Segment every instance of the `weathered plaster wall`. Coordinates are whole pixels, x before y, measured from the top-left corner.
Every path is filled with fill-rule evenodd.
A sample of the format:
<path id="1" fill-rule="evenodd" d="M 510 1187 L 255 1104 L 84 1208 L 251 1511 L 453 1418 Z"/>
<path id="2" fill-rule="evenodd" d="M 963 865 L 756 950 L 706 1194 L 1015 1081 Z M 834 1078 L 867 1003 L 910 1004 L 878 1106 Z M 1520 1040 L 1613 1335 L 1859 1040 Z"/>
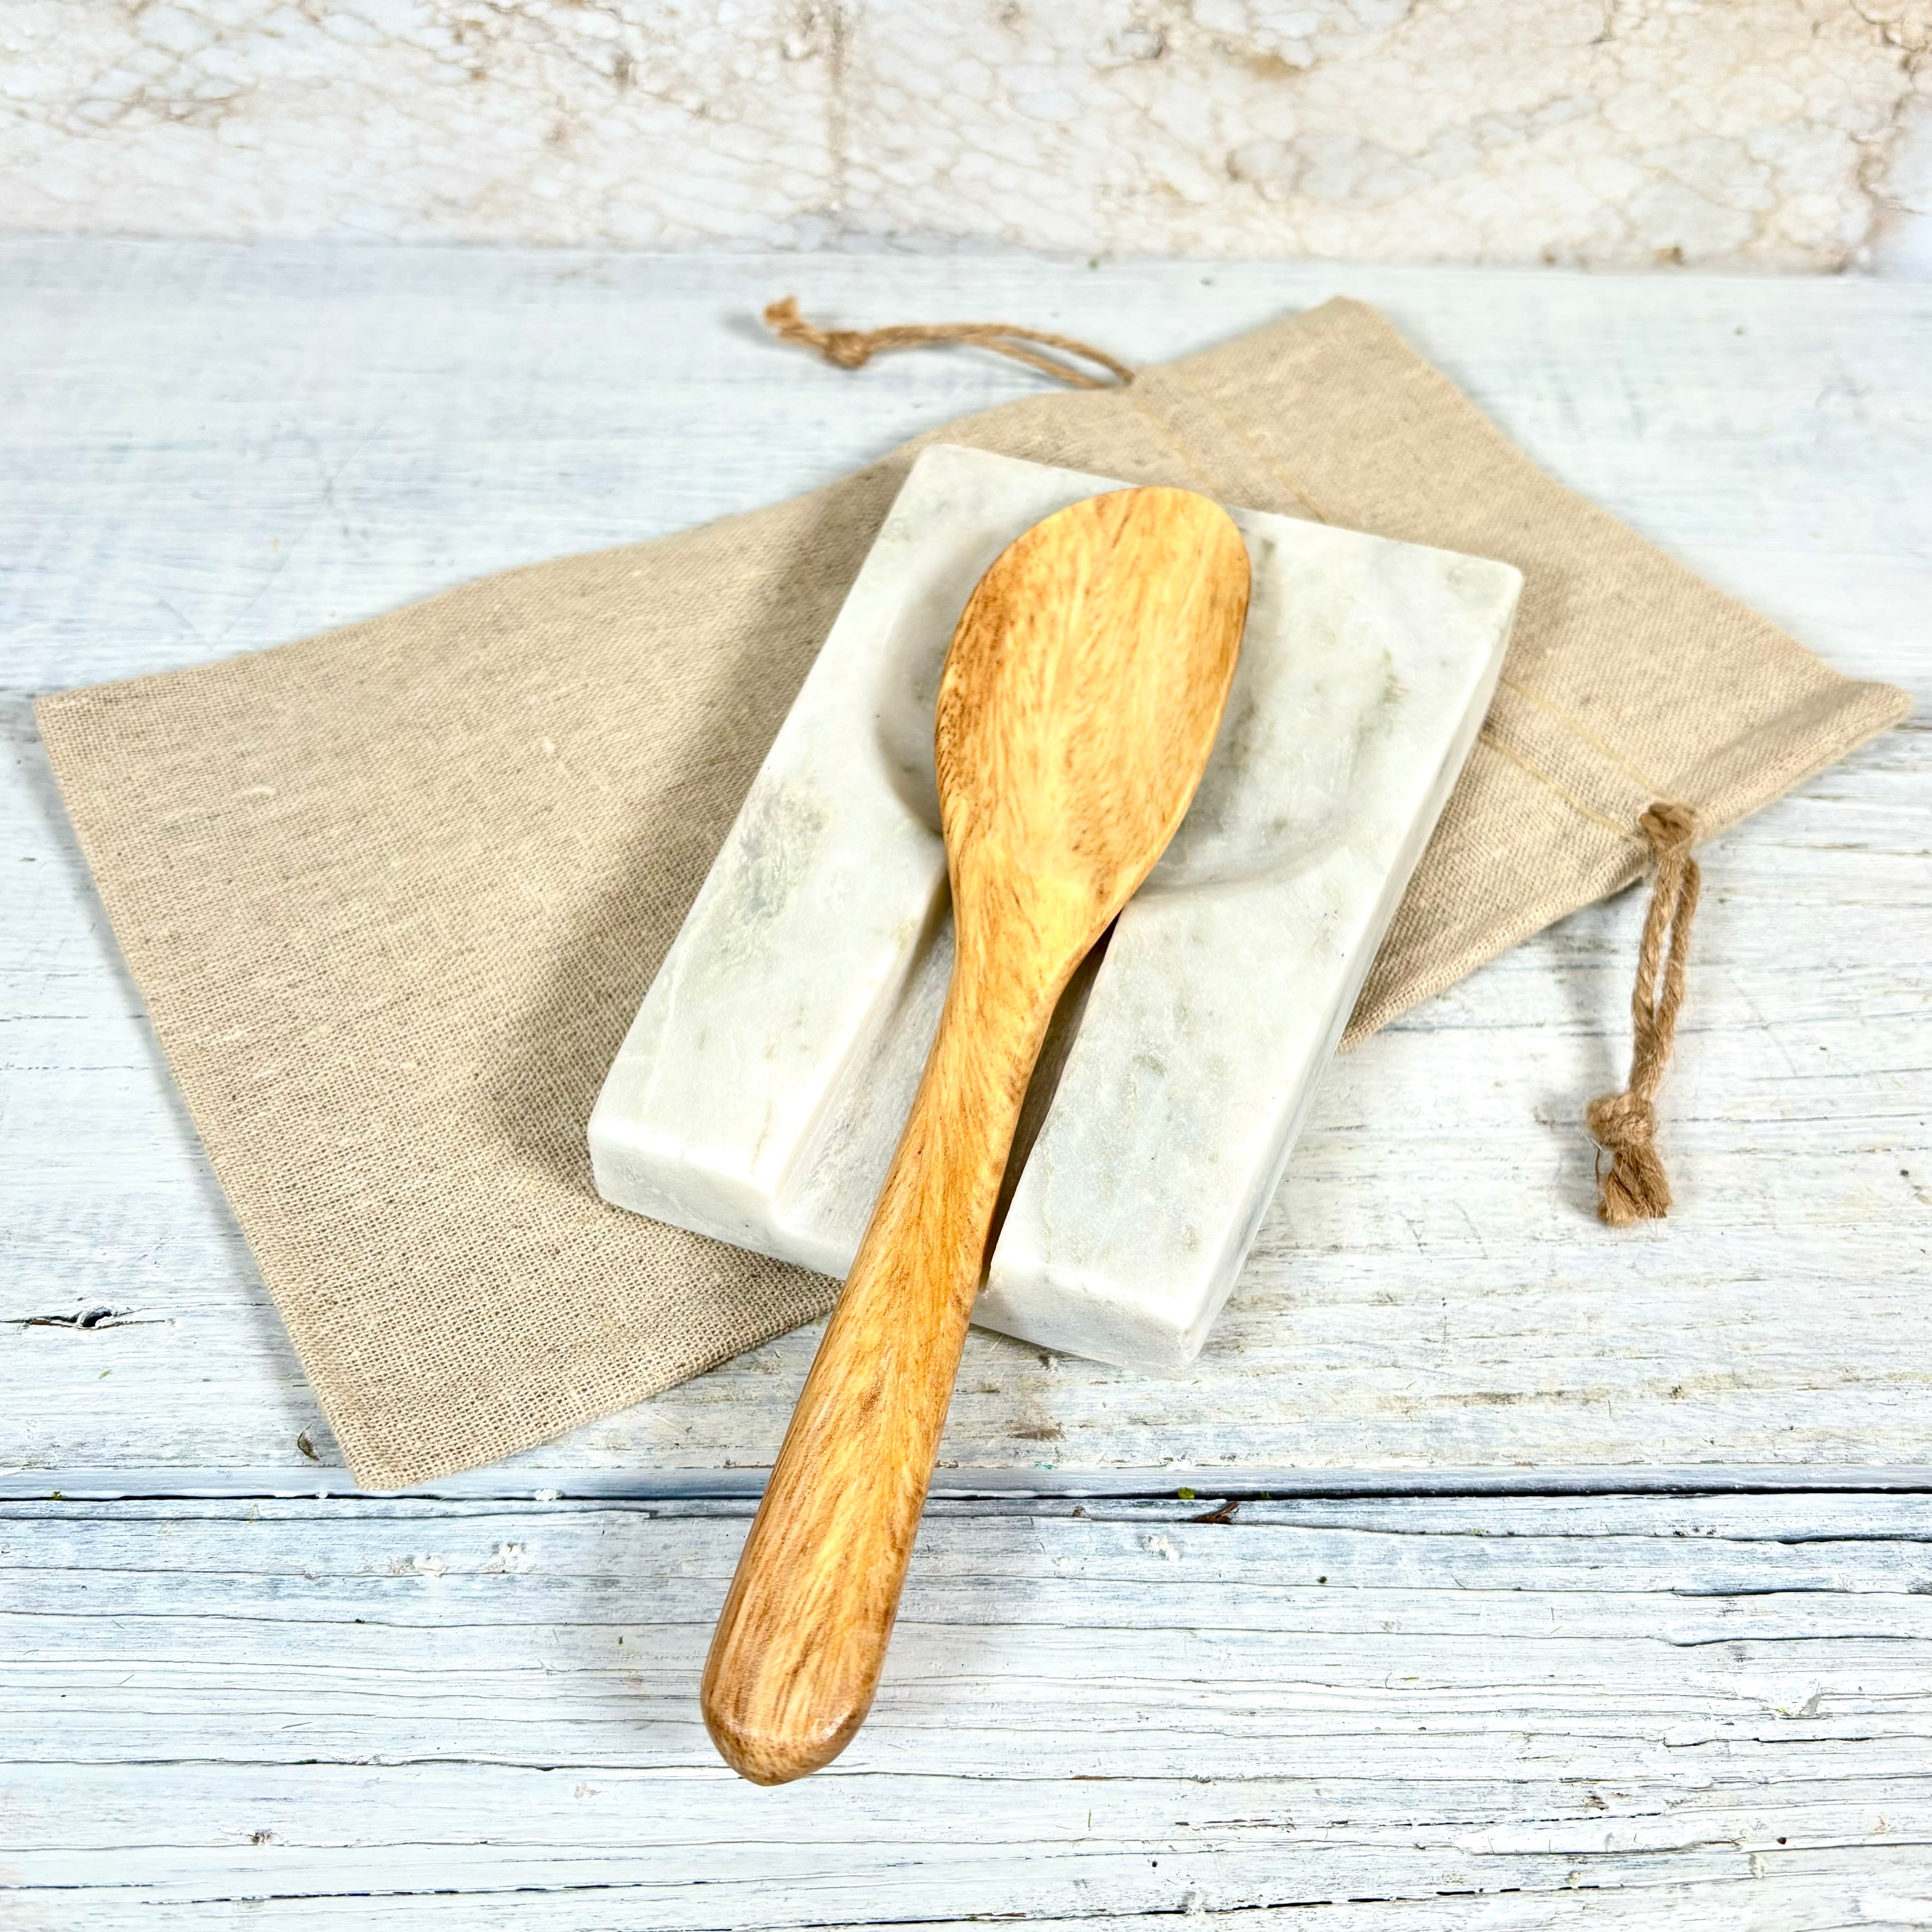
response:
<path id="1" fill-rule="evenodd" d="M 1026 245 L 1090 252 L 1166 251 L 1624 265 L 1670 262 L 1815 270 L 1932 259 L 1932 0 L 0 0 L 0 227 L 22 230 L 752 247 Z"/>

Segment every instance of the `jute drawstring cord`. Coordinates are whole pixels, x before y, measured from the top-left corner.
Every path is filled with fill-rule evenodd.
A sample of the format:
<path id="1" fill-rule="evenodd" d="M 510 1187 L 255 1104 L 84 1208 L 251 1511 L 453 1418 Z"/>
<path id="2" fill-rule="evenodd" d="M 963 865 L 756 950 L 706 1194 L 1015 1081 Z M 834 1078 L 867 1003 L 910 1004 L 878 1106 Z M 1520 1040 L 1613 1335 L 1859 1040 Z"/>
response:
<path id="1" fill-rule="evenodd" d="M 1690 935 L 1700 891 L 1701 872 L 1691 854 L 1698 825 L 1694 814 L 1681 806 L 1660 802 L 1652 805 L 1640 820 L 1654 857 L 1653 886 L 1640 944 L 1632 1000 L 1633 1047 L 1630 1076 L 1626 1090 L 1599 1097 L 1586 1111 L 1588 1130 L 1610 1160 L 1606 1170 L 1600 1156 L 1598 1175 L 1601 1219 L 1613 1226 L 1664 1216 L 1672 1202 L 1672 1192 L 1654 1145 L 1656 1094 L 1670 1056 L 1683 995 Z"/>
<path id="2" fill-rule="evenodd" d="M 1133 369 L 1090 344 L 1066 336 L 1005 323 L 926 324 L 892 326 L 863 330 L 823 329 L 808 322 L 800 314 L 795 296 L 773 302 L 764 311 L 764 321 L 781 339 L 812 350 L 834 365 L 851 370 L 863 367 L 875 354 L 892 350 L 957 343 L 986 348 L 1078 388 L 1102 388 L 1113 386 L 1087 371 L 1024 346 L 1029 343 L 1064 352 L 1107 370 L 1122 387 L 1133 382 Z"/>

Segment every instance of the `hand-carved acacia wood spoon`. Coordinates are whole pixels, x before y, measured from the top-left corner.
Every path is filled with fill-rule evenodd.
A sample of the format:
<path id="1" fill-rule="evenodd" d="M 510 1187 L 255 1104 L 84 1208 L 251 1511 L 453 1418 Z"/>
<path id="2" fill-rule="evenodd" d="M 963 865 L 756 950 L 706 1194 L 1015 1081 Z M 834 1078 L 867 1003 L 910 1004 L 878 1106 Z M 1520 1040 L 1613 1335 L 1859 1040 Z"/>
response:
<path id="1" fill-rule="evenodd" d="M 789 1781 L 828 1763 L 854 1735 L 872 1702 L 982 1270 L 990 1223 L 1021 1106 L 1051 1015 L 1070 976 L 1153 866 L 1182 818 L 1208 761 L 1234 668 L 1249 592 L 1248 561 L 1238 532 L 1219 507 L 1187 491 L 1141 488 L 1078 502 L 1033 527 L 1000 556 L 969 599 L 952 639 L 937 703 L 936 762 L 956 924 L 956 959 L 944 1013 L 910 1117 L 847 1284 L 816 1355 L 721 1616 L 703 1682 L 704 1718 L 721 1754 L 746 1778 L 764 1784 Z"/>

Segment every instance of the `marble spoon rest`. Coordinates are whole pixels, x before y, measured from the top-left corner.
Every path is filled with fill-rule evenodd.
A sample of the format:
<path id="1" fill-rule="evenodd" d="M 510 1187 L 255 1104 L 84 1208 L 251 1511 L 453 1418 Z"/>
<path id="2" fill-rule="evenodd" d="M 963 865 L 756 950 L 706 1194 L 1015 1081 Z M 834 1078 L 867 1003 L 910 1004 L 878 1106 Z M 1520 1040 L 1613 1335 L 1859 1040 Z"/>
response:
<path id="1" fill-rule="evenodd" d="M 1064 1001 L 1022 1119 L 976 1322 L 1038 1343 L 1145 1371 L 1176 1372 L 1194 1359 L 1227 1297 L 1387 926 L 1480 726 L 1498 676 L 1522 580 L 1508 566 L 1231 506 L 1250 556 L 1253 590 L 1236 680 L 1204 778 L 1179 832 Z M 917 459 L 606 1079 L 588 1130 L 596 1186 L 613 1204 L 842 1277 L 850 1267 L 931 1045 L 951 963 L 951 923 L 932 750 L 933 711 L 947 642 L 972 587 L 1009 542 L 1040 520 L 1117 482 L 942 445 Z"/>

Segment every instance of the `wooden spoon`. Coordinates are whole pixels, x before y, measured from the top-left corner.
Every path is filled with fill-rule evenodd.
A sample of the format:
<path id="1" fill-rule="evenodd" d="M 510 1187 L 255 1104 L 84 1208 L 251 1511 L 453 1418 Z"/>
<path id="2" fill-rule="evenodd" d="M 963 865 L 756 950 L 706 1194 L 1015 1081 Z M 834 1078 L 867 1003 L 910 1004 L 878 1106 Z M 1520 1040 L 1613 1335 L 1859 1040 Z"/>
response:
<path id="1" fill-rule="evenodd" d="M 1202 497 L 1172 488 L 1123 489 L 1071 506 L 1029 530 L 998 558 L 972 593 L 952 638 L 937 703 L 936 763 L 956 925 L 956 961 L 941 1020 L 910 1117 L 845 1287 L 817 1353 L 721 1615 L 703 1682 L 706 1724 L 724 1760 L 753 1782 L 784 1783 L 828 1763 L 855 1734 L 873 1700 L 985 1261 L 990 1224 L 1020 1109 L 1051 1015 L 1070 976 L 1148 872 L 1180 822 L 1208 759 L 1235 666 L 1250 586 L 1244 543 L 1226 514 Z"/>

